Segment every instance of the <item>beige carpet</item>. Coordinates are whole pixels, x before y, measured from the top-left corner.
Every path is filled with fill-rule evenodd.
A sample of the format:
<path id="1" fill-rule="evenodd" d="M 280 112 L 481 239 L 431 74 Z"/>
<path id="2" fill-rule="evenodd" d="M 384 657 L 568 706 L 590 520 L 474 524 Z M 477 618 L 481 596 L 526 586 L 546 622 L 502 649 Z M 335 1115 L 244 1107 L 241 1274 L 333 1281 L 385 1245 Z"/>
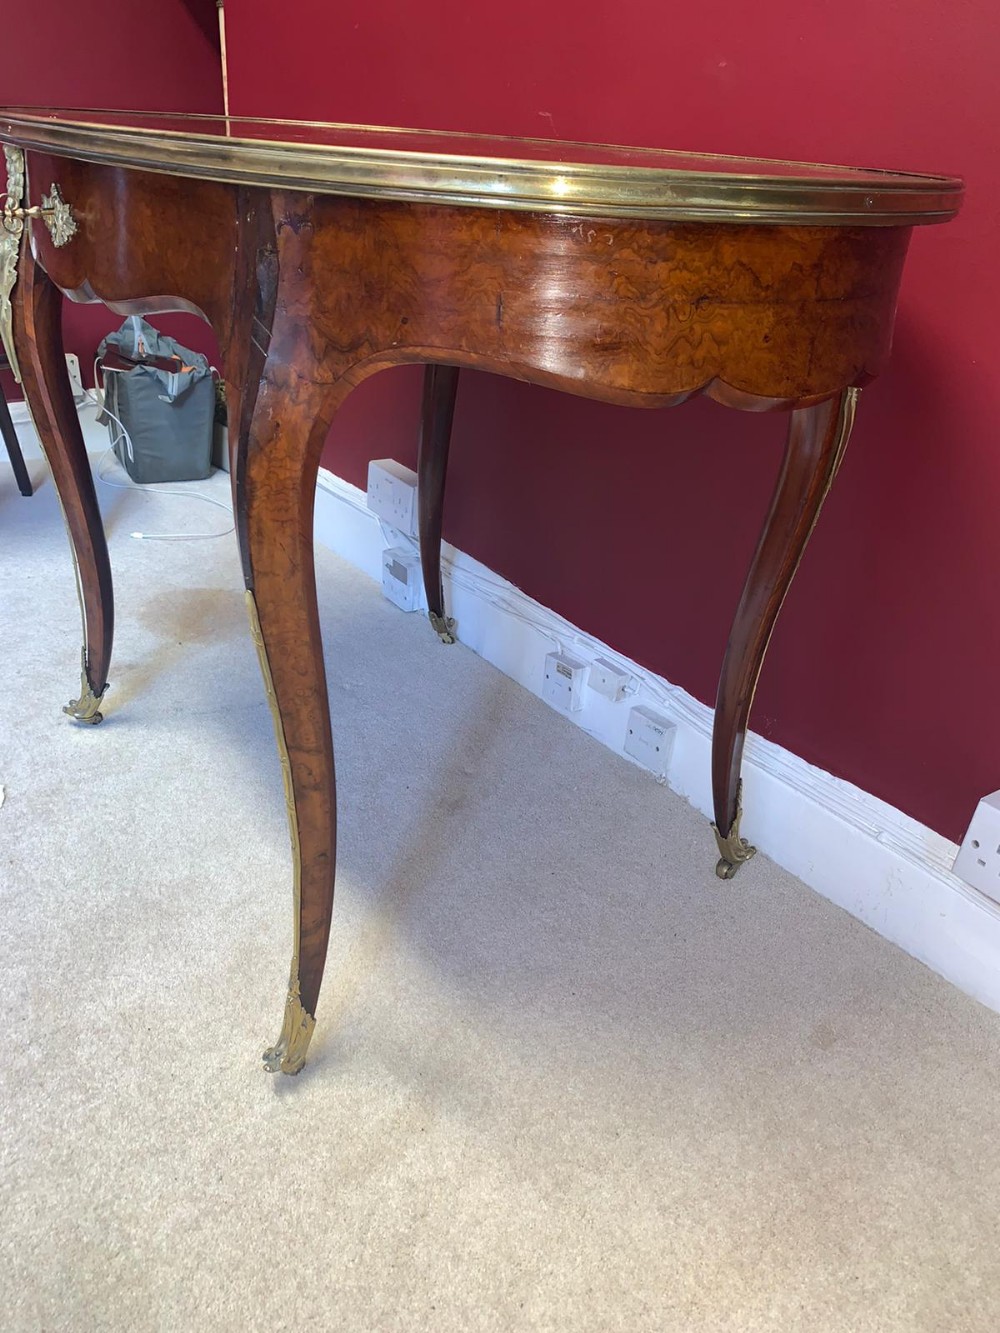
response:
<path id="1" fill-rule="evenodd" d="M 78 685 L 79 624 L 69 557 L 51 484 L 27 501 L 0 467 L 0 626 L 8 671 L 0 700 L 0 938 L 3 1016 L 0 1325 L 6 1330 L 622 1330 L 995 1332 L 1000 1325 L 1000 1020 L 760 857 L 730 886 L 714 878 L 712 837 L 700 815 L 460 647 L 443 648 L 422 620 L 393 609 L 369 580 L 320 552 L 319 573 L 339 768 L 342 842 L 332 951 L 309 1067 L 297 1080 L 263 1074 L 258 1054 L 278 1034 L 290 944 L 289 853 L 278 764 L 244 611 L 234 540 L 137 543 L 129 531 L 218 530 L 226 515 L 193 501 L 102 490 L 118 584 L 119 634 L 105 726 L 76 728 L 59 711 Z"/>

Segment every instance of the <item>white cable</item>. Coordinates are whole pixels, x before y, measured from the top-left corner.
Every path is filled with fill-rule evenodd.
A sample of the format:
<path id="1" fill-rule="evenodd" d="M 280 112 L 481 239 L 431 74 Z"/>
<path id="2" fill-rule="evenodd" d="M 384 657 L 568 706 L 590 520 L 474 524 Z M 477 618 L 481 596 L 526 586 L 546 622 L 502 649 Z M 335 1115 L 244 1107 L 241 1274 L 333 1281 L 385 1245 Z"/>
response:
<path id="1" fill-rule="evenodd" d="M 129 459 L 134 461 L 134 453 L 131 438 L 127 429 L 118 417 L 108 409 L 105 404 L 101 409 L 101 414 L 107 417 L 119 427 L 119 435 L 112 441 L 111 450 L 114 450 L 121 439 L 125 441 L 127 455 Z"/>
<path id="2" fill-rule="evenodd" d="M 213 497 L 200 492 L 183 492 L 160 485 L 143 485 L 128 481 L 112 481 L 102 469 L 109 458 L 114 459 L 114 465 L 121 467 L 110 447 L 98 462 L 97 471 L 98 480 L 107 486 L 113 488 L 201 500 L 231 513 L 230 505 Z M 146 533 L 137 531 L 130 533 L 130 537 L 139 540 L 191 541 L 213 539 L 227 536 L 234 531 L 234 523 L 224 530 L 207 533 Z"/>

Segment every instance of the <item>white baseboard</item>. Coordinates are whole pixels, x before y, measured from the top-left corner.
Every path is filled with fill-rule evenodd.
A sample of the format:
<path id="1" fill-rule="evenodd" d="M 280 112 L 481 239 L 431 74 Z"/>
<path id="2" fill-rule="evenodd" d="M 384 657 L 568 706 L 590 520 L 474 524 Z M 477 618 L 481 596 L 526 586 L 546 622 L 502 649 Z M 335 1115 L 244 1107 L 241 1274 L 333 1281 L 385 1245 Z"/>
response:
<path id="1" fill-rule="evenodd" d="M 744 835 L 774 861 L 976 999 L 1000 1012 L 1000 908 L 950 873 L 957 846 L 890 805 L 752 733 L 748 736 L 744 762 Z M 455 617 L 457 639 L 541 698 L 544 657 L 557 645 L 588 662 L 601 655 L 630 673 L 637 692 L 616 704 L 589 690 L 587 707 L 566 717 L 621 754 L 629 711 L 637 703 L 664 714 L 678 727 L 668 774 L 668 785 L 711 819 L 710 754 L 712 710 L 561 618 L 467 555 L 445 544 L 443 559 L 448 614 Z M 321 468 L 315 508 L 315 538 L 374 579 L 381 581 L 382 533 L 377 519 L 367 508 L 365 492 Z M 715 863 L 714 841 L 706 825 L 705 857 Z M 753 875 L 752 861 L 740 874 Z"/>

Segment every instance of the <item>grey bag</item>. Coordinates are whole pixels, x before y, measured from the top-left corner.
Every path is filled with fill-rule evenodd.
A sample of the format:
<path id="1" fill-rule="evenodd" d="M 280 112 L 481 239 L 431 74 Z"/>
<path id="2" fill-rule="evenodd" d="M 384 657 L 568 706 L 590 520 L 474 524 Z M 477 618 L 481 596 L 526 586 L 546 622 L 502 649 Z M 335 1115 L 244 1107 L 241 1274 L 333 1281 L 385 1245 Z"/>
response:
<path id="1" fill-rule="evenodd" d="M 184 348 L 138 317 L 130 317 L 123 326 L 101 343 L 97 353 L 102 365 L 110 350 L 137 364 L 118 369 L 104 366 L 105 411 L 97 420 L 108 424 L 115 453 L 133 480 L 140 484 L 203 479 L 210 474 L 216 398 L 214 380 L 206 357 Z M 176 370 L 141 363 L 146 359 L 166 360 L 172 357 L 180 358 Z"/>

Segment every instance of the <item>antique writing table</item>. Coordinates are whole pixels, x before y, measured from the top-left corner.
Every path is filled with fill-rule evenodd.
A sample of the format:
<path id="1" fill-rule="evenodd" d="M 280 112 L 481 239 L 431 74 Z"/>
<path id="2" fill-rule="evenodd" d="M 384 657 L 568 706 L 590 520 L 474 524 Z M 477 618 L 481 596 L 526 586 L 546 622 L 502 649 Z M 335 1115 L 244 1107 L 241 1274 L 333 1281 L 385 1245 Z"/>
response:
<path id="1" fill-rule="evenodd" d="M 0 231 L 0 333 L 21 380 L 64 507 L 78 569 L 84 625 L 82 694 L 66 710 L 80 722 L 96 722 L 107 685 L 113 626 L 111 578 L 104 534 L 62 354 L 60 294 L 129 315 L 188 309 L 208 320 L 218 336 L 229 396 L 231 471 L 247 603 L 282 760 L 293 849 L 295 942 L 282 1032 L 264 1065 L 293 1074 L 302 1067 L 315 1020 L 331 920 L 336 842 L 334 762 L 314 581 L 311 514 L 319 458 L 333 415 L 353 386 L 383 367 L 410 361 L 427 364 L 419 464 L 421 552 L 432 624 L 449 641 L 440 577 L 441 513 L 457 368 L 476 367 L 615 403 L 665 407 L 702 392 L 733 408 L 789 412 L 787 451 L 731 629 L 718 689 L 711 763 L 719 874 L 728 879 L 754 851 L 739 834 L 741 757 L 752 698 L 771 629 L 846 446 L 860 389 L 879 372 L 889 352 L 898 289 L 912 225 L 945 221 L 959 210 L 962 183 L 948 178 L 651 151 L 309 123 L 0 109 L 8 177 Z"/>

